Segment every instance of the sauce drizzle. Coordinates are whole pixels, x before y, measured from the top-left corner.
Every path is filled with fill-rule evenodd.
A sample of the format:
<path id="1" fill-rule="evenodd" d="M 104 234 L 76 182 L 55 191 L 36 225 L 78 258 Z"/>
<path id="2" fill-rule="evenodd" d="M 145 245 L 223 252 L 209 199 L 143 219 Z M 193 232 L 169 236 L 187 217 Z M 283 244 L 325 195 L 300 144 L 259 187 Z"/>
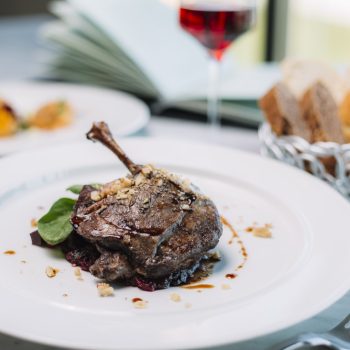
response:
<path id="1" fill-rule="evenodd" d="M 189 289 L 207 289 L 214 288 L 215 286 L 211 284 L 189 284 L 191 285 L 186 285 L 182 286 L 182 288 Z"/>
<path id="2" fill-rule="evenodd" d="M 242 240 L 237 232 L 232 225 L 225 217 L 221 216 L 221 221 L 223 225 L 227 227 L 230 231 L 232 235 L 232 236 L 228 242 L 231 246 L 235 239 L 240 248 L 240 252 L 242 256 L 243 260 L 236 268 L 235 271 L 236 271 L 243 268 L 248 258 L 248 255 L 247 250 Z M 230 277 L 233 278 L 237 277 L 234 273 L 235 277 Z M 225 277 L 229 278 L 231 278 L 226 275 Z M 230 275 L 232 274 L 227 274 Z"/>
<path id="3" fill-rule="evenodd" d="M 7 255 L 13 255 L 17 253 L 13 250 L 8 250 L 3 253 Z"/>
<path id="4" fill-rule="evenodd" d="M 237 277 L 237 275 L 232 273 L 228 273 L 230 274 L 226 274 L 225 277 L 228 279 L 233 279 Z"/>
<path id="5" fill-rule="evenodd" d="M 143 299 L 136 297 L 132 299 L 132 302 L 135 303 L 141 301 L 143 301 Z"/>

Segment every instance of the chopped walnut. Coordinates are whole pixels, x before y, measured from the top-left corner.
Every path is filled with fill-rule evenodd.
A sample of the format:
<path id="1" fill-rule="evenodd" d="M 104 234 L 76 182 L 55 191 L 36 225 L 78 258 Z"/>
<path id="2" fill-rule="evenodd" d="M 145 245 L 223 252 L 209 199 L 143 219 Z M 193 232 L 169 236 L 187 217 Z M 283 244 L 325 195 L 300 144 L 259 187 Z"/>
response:
<path id="1" fill-rule="evenodd" d="M 138 186 L 146 180 L 145 176 L 141 173 L 140 173 L 136 175 L 135 180 L 135 186 Z"/>
<path id="2" fill-rule="evenodd" d="M 175 302 L 180 302 L 181 300 L 181 296 L 179 294 L 175 293 L 171 293 L 170 295 L 170 299 Z"/>
<path id="3" fill-rule="evenodd" d="M 150 165 L 145 165 L 141 170 L 142 174 L 146 176 L 151 175 L 154 169 L 154 167 Z"/>
<path id="4" fill-rule="evenodd" d="M 54 268 L 50 266 L 48 266 L 45 271 L 45 272 L 47 276 L 47 277 L 52 278 L 56 276 L 59 271 L 59 269 Z"/>
<path id="5" fill-rule="evenodd" d="M 113 287 L 112 287 L 107 283 L 98 283 L 97 286 L 98 291 L 100 296 L 103 297 L 112 296 L 114 295 L 114 291 Z"/>
<path id="6" fill-rule="evenodd" d="M 74 270 L 74 274 L 77 278 L 79 280 L 83 280 L 81 272 L 81 269 L 78 267 L 77 266 Z"/>
<path id="7" fill-rule="evenodd" d="M 138 309 L 142 309 L 147 308 L 147 306 L 148 302 L 143 300 L 138 300 L 134 302 L 133 303 L 134 307 Z"/>
<path id="8" fill-rule="evenodd" d="M 272 226 L 271 224 L 266 224 L 263 226 L 251 226 L 246 228 L 246 232 L 251 233 L 256 237 L 267 238 L 271 238 L 272 236 L 271 230 Z"/>
<path id="9" fill-rule="evenodd" d="M 31 227 L 36 228 L 38 225 L 38 223 L 36 219 L 34 218 L 32 218 L 30 223 L 31 225 Z"/>
<path id="10" fill-rule="evenodd" d="M 224 290 L 228 290 L 231 289 L 230 285 L 226 284 L 222 284 L 221 288 Z"/>
<path id="11" fill-rule="evenodd" d="M 189 205 L 187 204 L 183 204 L 179 207 L 183 210 L 188 211 L 191 209 Z"/>
<path id="12" fill-rule="evenodd" d="M 90 195 L 91 199 L 94 201 L 99 201 L 101 199 L 100 192 L 96 190 L 97 191 L 92 191 Z"/>

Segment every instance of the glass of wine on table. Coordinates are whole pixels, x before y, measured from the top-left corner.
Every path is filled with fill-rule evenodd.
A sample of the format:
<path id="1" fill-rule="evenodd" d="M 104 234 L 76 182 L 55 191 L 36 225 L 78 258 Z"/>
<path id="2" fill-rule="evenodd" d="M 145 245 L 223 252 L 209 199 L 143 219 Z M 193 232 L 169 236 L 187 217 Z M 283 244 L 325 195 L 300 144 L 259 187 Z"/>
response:
<path id="1" fill-rule="evenodd" d="M 179 20 L 182 28 L 194 37 L 206 48 L 210 58 L 209 67 L 209 78 L 207 110 L 208 118 L 213 130 L 217 130 L 220 124 L 218 107 L 219 105 L 219 75 L 220 65 L 223 55 L 228 47 L 241 35 L 250 29 L 255 23 L 255 16 L 256 4 L 255 0 L 181 0 L 179 14 Z"/>

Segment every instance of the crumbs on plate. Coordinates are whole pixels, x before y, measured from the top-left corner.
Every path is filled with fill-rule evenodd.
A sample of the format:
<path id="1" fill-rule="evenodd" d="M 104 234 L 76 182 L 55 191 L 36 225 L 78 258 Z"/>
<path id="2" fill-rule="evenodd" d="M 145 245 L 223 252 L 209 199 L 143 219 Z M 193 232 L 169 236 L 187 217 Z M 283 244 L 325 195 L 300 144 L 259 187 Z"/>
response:
<path id="1" fill-rule="evenodd" d="M 222 284 L 221 287 L 223 290 L 227 290 L 231 289 L 230 285 L 226 284 Z"/>
<path id="2" fill-rule="evenodd" d="M 52 278 L 56 276 L 59 271 L 59 269 L 54 268 L 50 266 L 48 266 L 45 270 L 45 272 L 47 276 L 47 277 Z"/>
<path id="3" fill-rule="evenodd" d="M 175 293 L 171 293 L 170 296 L 170 300 L 174 301 L 175 302 L 180 302 L 181 300 L 181 296 L 179 294 Z"/>
<path id="4" fill-rule="evenodd" d="M 267 238 L 272 238 L 272 231 L 271 233 L 272 225 L 270 224 L 266 224 L 263 226 L 258 226 L 256 225 L 247 227 L 245 230 L 246 232 L 251 233 L 256 237 Z"/>
<path id="5" fill-rule="evenodd" d="M 77 280 L 83 280 L 81 271 L 80 267 L 75 267 L 74 270 L 74 275 L 76 276 Z"/>
<path id="6" fill-rule="evenodd" d="M 134 307 L 138 309 L 143 309 L 147 308 L 148 304 L 148 301 L 146 301 L 140 298 L 133 298 L 132 301 Z"/>
<path id="7" fill-rule="evenodd" d="M 97 284 L 97 288 L 98 290 L 99 296 L 104 297 L 112 296 L 114 295 L 114 291 L 113 287 L 108 284 L 109 283 L 104 283 L 102 282 Z"/>
<path id="8" fill-rule="evenodd" d="M 34 218 L 32 218 L 30 222 L 31 226 L 31 227 L 36 228 L 38 225 L 38 223 L 36 219 Z"/>

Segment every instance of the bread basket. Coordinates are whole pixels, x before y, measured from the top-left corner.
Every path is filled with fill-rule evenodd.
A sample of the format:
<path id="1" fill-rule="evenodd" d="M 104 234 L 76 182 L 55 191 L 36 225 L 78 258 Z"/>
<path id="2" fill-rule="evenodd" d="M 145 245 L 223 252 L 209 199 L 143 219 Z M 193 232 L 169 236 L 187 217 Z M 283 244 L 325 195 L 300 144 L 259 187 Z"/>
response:
<path id="1" fill-rule="evenodd" d="M 308 172 L 325 181 L 346 197 L 350 199 L 350 144 L 340 144 L 332 142 L 319 142 L 312 144 L 297 136 L 276 136 L 272 131 L 269 124 L 263 123 L 259 129 L 259 138 L 262 144 L 261 151 L 263 155 L 279 160 Z M 328 160 L 328 167 L 326 160 Z"/>

